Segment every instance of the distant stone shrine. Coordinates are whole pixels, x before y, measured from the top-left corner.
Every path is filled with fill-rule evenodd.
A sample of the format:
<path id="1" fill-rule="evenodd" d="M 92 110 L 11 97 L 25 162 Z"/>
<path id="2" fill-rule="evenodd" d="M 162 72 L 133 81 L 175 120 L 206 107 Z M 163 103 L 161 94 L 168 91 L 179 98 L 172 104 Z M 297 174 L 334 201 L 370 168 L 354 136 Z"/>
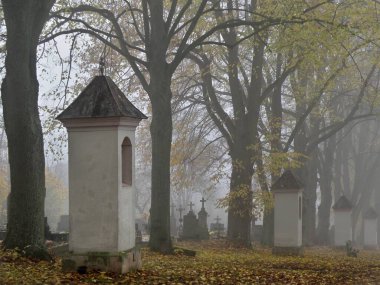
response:
<path id="1" fill-rule="evenodd" d="M 70 106 L 57 117 L 67 129 L 68 133 L 69 179 L 69 220 L 70 224 L 69 245 L 69 255 L 63 258 L 63 270 L 70 271 L 96 270 L 123 273 L 141 266 L 140 252 L 135 246 L 135 163 L 134 159 L 135 147 L 135 130 L 141 120 L 148 118 L 132 104 L 109 77 L 101 75 L 95 77 Z"/>
<path id="2" fill-rule="evenodd" d="M 62 215 L 61 214 L 60 219 L 57 226 L 57 232 L 69 232 L 69 215 Z"/>
<path id="3" fill-rule="evenodd" d="M 378 214 L 377 213 L 371 206 L 364 215 L 363 217 L 363 221 L 364 225 L 363 224 L 364 232 L 364 248 L 369 249 L 376 249 L 378 248 L 377 233 Z"/>
<path id="4" fill-rule="evenodd" d="M 352 221 L 351 217 L 353 205 L 343 194 L 336 202 L 333 206 L 334 214 L 334 246 L 340 247 L 345 246 L 347 241 L 352 241 Z"/>
<path id="5" fill-rule="evenodd" d="M 200 211 L 198 213 L 198 218 L 199 234 L 199 238 L 203 240 L 208 239 L 209 239 L 209 235 L 207 221 L 208 214 L 205 209 L 204 204 L 206 201 L 203 197 L 202 198 L 200 201 L 202 203 L 202 207 Z"/>
<path id="6" fill-rule="evenodd" d="M 302 197 L 303 187 L 301 182 L 294 176 L 290 170 L 284 172 L 280 178 L 272 185 L 272 192 L 274 195 L 274 245 L 272 253 L 278 255 L 303 255 L 302 238 Z"/>

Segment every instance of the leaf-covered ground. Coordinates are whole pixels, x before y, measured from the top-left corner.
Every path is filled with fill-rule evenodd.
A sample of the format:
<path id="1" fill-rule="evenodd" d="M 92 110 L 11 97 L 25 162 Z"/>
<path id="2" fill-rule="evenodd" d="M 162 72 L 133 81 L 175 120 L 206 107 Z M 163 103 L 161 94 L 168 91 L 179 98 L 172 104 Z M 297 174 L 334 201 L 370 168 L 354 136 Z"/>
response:
<path id="1" fill-rule="evenodd" d="M 60 268 L 60 259 L 57 258 L 54 262 L 36 262 L 23 258 L 12 252 L 0 252 L 0 284 L 319 284 L 380 284 L 380 252 L 361 251 L 358 258 L 350 258 L 345 256 L 345 252 L 333 250 L 326 248 L 307 248 L 305 257 L 282 257 L 272 256 L 269 249 L 255 249 L 251 250 L 226 248 L 222 243 L 213 241 L 199 244 L 191 243 L 181 244 L 180 246 L 197 250 L 197 257 L 184 256 L 179 252 L 172 256 L 165 256 L 143 249 L 143 270 L 121 275 L 108 274 L 101 272 L 82 275 L 75 273 L 61 273 Z"/>

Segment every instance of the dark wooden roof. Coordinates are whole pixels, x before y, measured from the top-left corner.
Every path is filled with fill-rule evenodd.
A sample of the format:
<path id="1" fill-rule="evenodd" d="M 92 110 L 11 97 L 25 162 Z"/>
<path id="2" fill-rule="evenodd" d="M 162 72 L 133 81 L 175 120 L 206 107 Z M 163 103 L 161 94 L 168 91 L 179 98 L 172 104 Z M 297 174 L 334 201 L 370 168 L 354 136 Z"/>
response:
<path id="1" fill-rule="evenodd" d="M 353 207 L 351 202 L 350 202 L 343 194 L 333 206 L 332 208 L 335 210 L 351 210 Z"/>
<path id="2" fill-rule="evenodd" d="M 281 176 L 272 186 L 272 190 L 278 190 L 285 189 L 283 190 L 289 189 L 287 190 L 294 189 L 302 189 L 303 187 L 303 185 L 301 181 L 289 170 L 286 170 Z"/>
<path id="3" fill-rule="evenodd" d="M 364 215 L 363 218 L 366 219 L 376 219 L 378 216 L 377 212 L 371 207 L 370 207 Z"/>
<path id="4" fill-rule="evenodd" d="M 58 120 L 81 118 L 94 118 L 117 117 L 127 117 L 139 119 L 146 119 L 147 117 L 133 105 L 116 85 L 110 77 L 106 76 L 95 76 L 90 83 L 80 94 L 61 114 L 57 116 Z"/>

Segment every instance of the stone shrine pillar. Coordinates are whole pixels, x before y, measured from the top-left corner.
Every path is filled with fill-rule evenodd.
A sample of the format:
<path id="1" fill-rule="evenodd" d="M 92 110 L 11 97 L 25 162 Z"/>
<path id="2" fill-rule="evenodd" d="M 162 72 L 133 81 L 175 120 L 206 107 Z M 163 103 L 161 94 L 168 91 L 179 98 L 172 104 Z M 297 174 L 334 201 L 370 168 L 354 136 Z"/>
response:
<path id="1" fill-rule="evenodd" d="M 378 215 L 375 210 L 371 207 L 370 207 L 363 217 L 364 229 L 364 248 L 369 249 L 378 249 L 377 233 L 377 229 Z"/>
<path id="2" fill-rule="evenodd" d="M 274 247 L 272 251 L 273 254 L 282 255 L 303 255 L 302 238 L 302 193 L 303 189 L 302 184 L 293 174 L 291 171 L 285 171 L 281 177 L 272 185 L 272 192 L 274 196 Z"/>
<path id="3" fill-rule="evenodd" d="M 209 239 L 209 235 L 207 221 L 208 214 L 205 209 L 204 207 L 204 203 L 206 200 L 202 197 L 203 198 L 199 201 L 202 203 L 202 207 L 200 211 L 198 213 L 198 218 L 199 234 L 199 238 L 203 240 L 205 239 Z"/>
<path id="4" fill-rule="evenodd" d="M 352 208 L 353 208 L 351 203 L 343 194 L 336 202 L 333 206 L 334 214 L 334 246 L 340 247 L 345 246 L 347 241 L 352 241 L 352 218 L 351 220 Z"/>
<path id="5" fill-rule="evenodd" d="M 70 255 L 63 258 L 63 271 L 91 270 L 111 271 L 118 273 L 124 273 L 141 266 L 140 252 L 135 247 L 135 130 L 141 120 L 148 118 L 136 108 L 132 104 L 109 77 L 101 75 L 95 77 L 70 106 L 57 117 L 67 129 L 68 133 L 69 179 L 69 247 Z"/>

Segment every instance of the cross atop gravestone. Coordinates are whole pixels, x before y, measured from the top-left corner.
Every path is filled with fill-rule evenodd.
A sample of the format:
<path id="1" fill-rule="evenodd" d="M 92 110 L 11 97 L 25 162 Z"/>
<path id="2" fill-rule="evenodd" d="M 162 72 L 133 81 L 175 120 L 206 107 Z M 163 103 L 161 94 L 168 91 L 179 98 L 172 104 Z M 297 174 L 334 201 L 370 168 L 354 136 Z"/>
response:
<path id="1" fill-rule="evenodd" d="M 179 210 L 180 216 L 179 220 L 181 224 L 182 220 L 183 222 L 182 215 L 182 214 L 185 209 L 180 206 L 177 210 L 178 212 Z"/>
<path id="2" fill-rule="evenodd" d="M 193 211 L 192 206 L 196 205 L 195 204 L 191 202 L 189 203 L 190 211 Z"/>
<path id="3" fill-rule="evenodd" d="M 176 207 L 174 203 L 172 203 L 171 208 L 171 215 L 174 216 L 175 207 Z"/>
<path id="4" fill-rule="evenodd" d="M 203 198 L 199 201 L 202 203 L 202 210 L 204 207 L 204 203 L 207 201 L 202 197 Z"/>

